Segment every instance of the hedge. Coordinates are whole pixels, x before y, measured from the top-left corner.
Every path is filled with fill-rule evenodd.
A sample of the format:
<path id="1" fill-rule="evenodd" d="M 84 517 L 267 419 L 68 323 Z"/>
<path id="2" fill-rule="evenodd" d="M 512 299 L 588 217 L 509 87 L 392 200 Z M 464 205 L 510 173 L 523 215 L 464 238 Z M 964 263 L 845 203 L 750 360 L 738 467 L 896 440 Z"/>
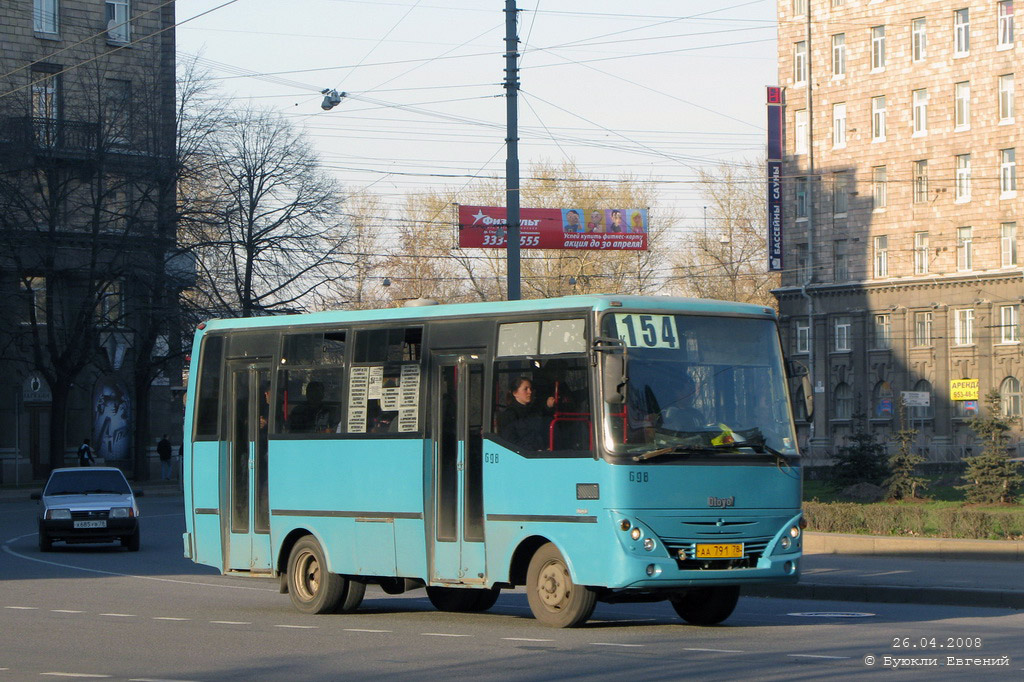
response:
<path id="1" fill-rule="evenodd" d="M 922 536 L 975 539 L 1024 539 L 1024 509 L 1000 510 L 885 503 L 866 504 L 848 503 L 826 503 L 811 501 L 802 504 L 809 531 L 896 536 Z"/>

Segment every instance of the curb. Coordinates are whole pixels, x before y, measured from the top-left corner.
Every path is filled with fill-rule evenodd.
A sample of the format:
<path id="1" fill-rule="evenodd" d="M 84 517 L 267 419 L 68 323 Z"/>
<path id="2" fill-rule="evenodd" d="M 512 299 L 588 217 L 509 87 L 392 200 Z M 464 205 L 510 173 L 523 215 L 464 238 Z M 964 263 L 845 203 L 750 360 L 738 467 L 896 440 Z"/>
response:
<path id="1" fill-rule="evenodd" d="M 861 535 L 806 532 L 803 541 L 804 554 L 837 554 L 871 556 L 896 556 L 904 558 L 924 558 L 950 560 L 984 560 L 1017 561 L 1024 560 L 1024 542 L 1011 540 L 984 540 L 918 537 L 874 536 Z"/>
<path id="2" fill-rule="evenodd" d="M 1024 592 L 1004 592 L 992 590 L 939 588 L 929 587 L 905 587 L 858 585 L 836 585 L 808 583 L 801 582 L 794 585 L 756 585 L 744 587 L 741 593 L 745 596 L 796 599 L 858 602 L 872 602 L 953 606 L 965 606 L 1024 610 Z"/>

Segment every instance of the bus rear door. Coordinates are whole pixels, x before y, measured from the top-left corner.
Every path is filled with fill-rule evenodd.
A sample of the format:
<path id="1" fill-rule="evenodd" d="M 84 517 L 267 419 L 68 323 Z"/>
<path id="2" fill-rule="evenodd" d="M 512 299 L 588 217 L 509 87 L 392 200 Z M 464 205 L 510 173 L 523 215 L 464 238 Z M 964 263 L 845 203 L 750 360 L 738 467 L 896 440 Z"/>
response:
<path id="1" fill-rule="evenodd" d="M 226 521 L 227 553 L 225 560 L 226 570 L 264 572 L 269 572 L 271 568 L 268 492 L 268 439 L 270 363 L 265 361 L 254 362 L 246 360 L 229 362 L 228 418 L 226 422 L 227 438 L 227 486 L 224 492 L 227 498 L 221 508 L 229 511 Z"/>
<path id="2" fill-rule="evenodd" d="M 434 354 L 432 375 L 433 417 L 433 484 L 434 512 L 431 581 L 465 584 L 483 583 L 486 576 L 483 525 L 482 442 L 484 401 L 484 364 L 479 354 L 468 352 Z"/>

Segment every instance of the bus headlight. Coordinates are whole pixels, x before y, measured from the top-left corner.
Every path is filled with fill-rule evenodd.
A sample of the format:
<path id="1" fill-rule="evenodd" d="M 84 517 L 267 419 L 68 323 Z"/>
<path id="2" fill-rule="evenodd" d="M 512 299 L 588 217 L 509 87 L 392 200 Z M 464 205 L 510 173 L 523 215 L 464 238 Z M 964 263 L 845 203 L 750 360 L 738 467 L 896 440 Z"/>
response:
<path id="1" fill-rule="evenodd" d="M 788 550 L 792 543 L 790 537 L 783 535 L 780 541 L 780 545 L 783 550 Z"/>
<path id="2" fill-rule="evenodd" d="M 639 527 L 635 527 L 631 530 L 630 535 L 633 540 L 639 540 L 642 536 L 642 532 Z"/>
<path id="3" fill-rule="evenodd" d="M 631 527 L 631 522 L 627 519 L 623 519 L 619 521 L 619 526 L 622 531 L 628 531 Z"/>
<path id="4" fill-rule="evenodd" d="M 789 534 L 791 538 L 795 540 L 800 537 L 801 533 L 801 528 L 797 525 L 793 525 L 789 530 Z"/>
<path id="5" fill-rule="evenodd" d="M 644 549 L 648 551 L 654 551 L 656 544 L 653 538 L 646 538 L 643 543 Z"/>

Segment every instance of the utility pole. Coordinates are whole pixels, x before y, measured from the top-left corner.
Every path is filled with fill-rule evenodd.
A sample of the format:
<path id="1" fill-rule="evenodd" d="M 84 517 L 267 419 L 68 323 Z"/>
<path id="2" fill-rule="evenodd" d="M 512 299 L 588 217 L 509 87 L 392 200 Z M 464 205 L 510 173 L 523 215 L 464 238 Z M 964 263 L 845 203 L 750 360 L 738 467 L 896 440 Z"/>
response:
<path id="1" fill-rule="evenodd" d="M 506 173 L 507 257 L 507 300 L 517 300 L 521 299 L 520 278 L 520 188 L 518 146 L 517 95 L 519 85 L 517 59 L 518 61 L 517 10 L 515 0 L 506 0 L 506 54 L 505 82 L 507 111 L 507 129 L 506 142 L 507 150 Z"/>

